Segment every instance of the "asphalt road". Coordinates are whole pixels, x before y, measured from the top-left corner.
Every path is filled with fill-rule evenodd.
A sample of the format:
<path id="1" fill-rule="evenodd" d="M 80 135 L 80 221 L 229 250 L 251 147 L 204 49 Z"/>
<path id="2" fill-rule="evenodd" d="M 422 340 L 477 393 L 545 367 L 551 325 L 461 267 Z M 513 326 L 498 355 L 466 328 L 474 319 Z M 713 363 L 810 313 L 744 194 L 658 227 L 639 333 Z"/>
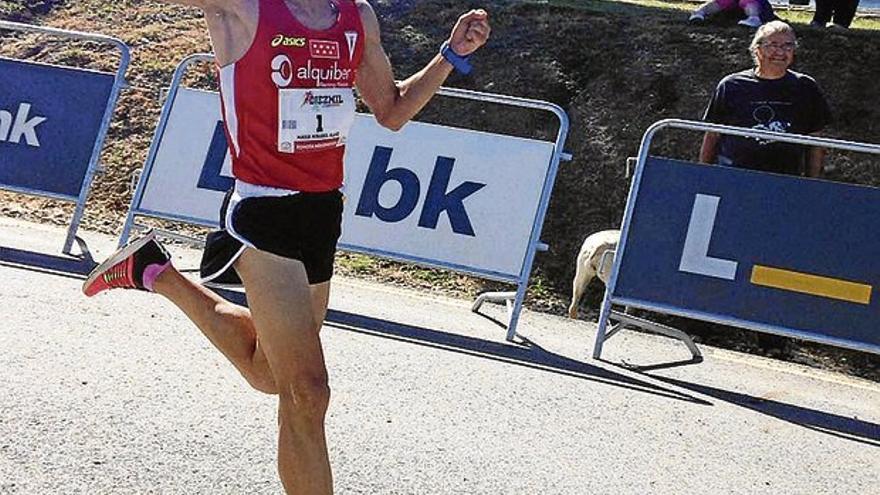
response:
<path id="1" fill-rule="evenodd" d="M 707 347 L 704 363 L 663 368 L 663 364 L 688 358 L 680 342 L 624 331 L 606 344 L 606 362 L 589 360 L 595 325 L 525 311 L 519 331 L 528 341 L 520 345 L 504 342 L 504 330 L 490 319 L 470 312 L 470 303 L 337 277 L 323 336 L 333 393 L 327 424 L 337 494 L 649 494 L 729 493 L 756 494 L 879 493 L 880 450 L 880 384 Z M 187 320 L 168 303 L 155 295 L 122 290 L 87 300 L 78 291 L 88 265 L 60 255 L 63 230 L 0 218 L 0 447 L 0 494 L 281 494 L 275 470 L 275 399 L 253 392 Z M 113 250 L 114 239 L 83 233 L 98 260 Z M 179 268 L 196 267 L 196 252 L 172 247 Z M 621 362 L 661 366 L 641 373 L 621 366 Z M 502 307 L 492 306 L 486 310 L 493 319 L 503 317 Z"/>

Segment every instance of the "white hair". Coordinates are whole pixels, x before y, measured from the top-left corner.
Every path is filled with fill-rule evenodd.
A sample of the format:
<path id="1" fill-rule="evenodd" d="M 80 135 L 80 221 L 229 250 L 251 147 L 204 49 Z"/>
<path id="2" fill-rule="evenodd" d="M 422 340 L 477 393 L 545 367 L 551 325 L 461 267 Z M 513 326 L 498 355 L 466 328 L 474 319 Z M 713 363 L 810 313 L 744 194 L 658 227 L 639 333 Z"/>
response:
<path id="1" fill-rule="evenodd" d="M 757 29 L 749 47 L 749 50 L 756 64 L 757 62 L 757 49 L 767 37 L 780 33 L 790 33 L 793 40 L 796 40 L 796 36 L 793 28 L 788 24 L 782 21 L 776 20 L 762 25 Z"/>

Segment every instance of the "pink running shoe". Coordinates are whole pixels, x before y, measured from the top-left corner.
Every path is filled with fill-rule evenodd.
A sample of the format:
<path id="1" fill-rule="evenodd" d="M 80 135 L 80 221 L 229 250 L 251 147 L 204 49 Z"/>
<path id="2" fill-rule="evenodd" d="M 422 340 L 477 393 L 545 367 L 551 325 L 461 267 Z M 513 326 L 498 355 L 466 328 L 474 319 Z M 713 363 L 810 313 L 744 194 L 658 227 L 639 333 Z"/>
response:
<path id="1" fill-rule="evenodd" d="M 144 236 L 131 242 L 117 251 L 92 271 L 81 288 L 86 296 L 90 297 L 108 289 L 123 288 L 152 291 L 155 280 L 162 272 L 171 265 L 170 256 L 166 249 L 155 240 L 155 233 L 151 231 Z"/>

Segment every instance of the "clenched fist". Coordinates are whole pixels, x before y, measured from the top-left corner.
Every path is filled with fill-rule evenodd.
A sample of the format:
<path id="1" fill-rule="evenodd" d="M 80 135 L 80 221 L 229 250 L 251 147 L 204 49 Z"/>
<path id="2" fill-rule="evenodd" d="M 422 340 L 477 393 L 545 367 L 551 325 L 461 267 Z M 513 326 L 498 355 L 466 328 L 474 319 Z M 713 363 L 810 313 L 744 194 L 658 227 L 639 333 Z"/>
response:
<path id="1" fill-rule="evenodd" d="M 474 52 L 486 43 L 489 37 L 491 30 L 488 18 L 488 13 L 482 9 L 472 10 L 460 16 L 453 29 L 449 41 L 449 45 L 455 53 L 461 56 L 468 56 Z"/>

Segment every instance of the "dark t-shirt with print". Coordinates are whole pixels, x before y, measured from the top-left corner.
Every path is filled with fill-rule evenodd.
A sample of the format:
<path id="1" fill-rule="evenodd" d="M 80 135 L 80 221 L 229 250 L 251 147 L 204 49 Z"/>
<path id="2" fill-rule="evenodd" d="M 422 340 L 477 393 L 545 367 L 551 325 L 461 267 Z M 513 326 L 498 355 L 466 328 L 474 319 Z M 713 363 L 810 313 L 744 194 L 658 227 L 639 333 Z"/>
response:
<path id="1" fill-rule="evenodd" d="M 786 133 L 809 134 L 820 130 L 830 121 L 831 115 L 828 105 L 815 80 L 806 75 L 791 71 L 779 79 L 761 79 L 751 69 L 729 75 L 720 81 L 705 113 L 704 120 L 714 123 Z M 796 175 L 803 173 L 807 147 L 803 146 L 721 134 L 718 164 L 772 172 Z"/>

